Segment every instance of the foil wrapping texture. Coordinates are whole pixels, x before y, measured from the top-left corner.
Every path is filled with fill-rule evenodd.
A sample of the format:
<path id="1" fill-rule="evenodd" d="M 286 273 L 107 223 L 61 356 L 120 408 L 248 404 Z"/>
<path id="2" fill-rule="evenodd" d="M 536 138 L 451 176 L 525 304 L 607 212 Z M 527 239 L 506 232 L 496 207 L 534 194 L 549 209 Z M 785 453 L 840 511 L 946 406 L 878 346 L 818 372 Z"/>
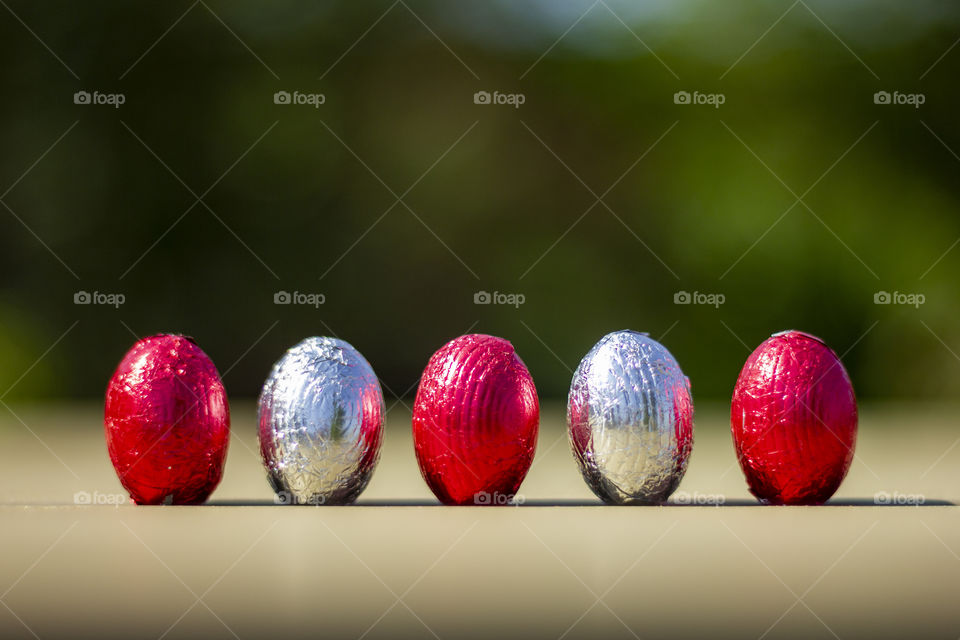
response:
<path id="1" fill-rule="evenodd" d="M 107 386 L 104 420 L 108 451 L 121 483 L 137 504 L 199 504 L 206 500 L 221 480 L 229 442 L 229 409 L 225 390 L 213 362 L 190 338 L 177 335 L 158 335 L 139 340 L 124 356 Z"/>
<path id="2" fill-rule="evenodd" d="M 678 486 L 685 472 L 693 441 L 693 406 L 689 382 L 668 350 L 646 334 L 626 330 L 611 333 L 603 337 L 582 360 L 574 374 L 568 398 L 568 432 L 572 450 L 586 483 L 598 497 L 610 504 L 655 504 L 664 502 Z"/>
<path id="3" fill-rule="evenodd" d="M 258 407 L 260 449 L 269 480 L 281 503 L 308 504 L 347 504 L 354 501 L 368 484 L 379 458 L 385 411 L 382 390 L 373 369 L 360 353 L 346 341 L 328 337 L 310 337 L 291 348 L 275 365 L 262 390 Z"/>
<path id="4" fill-rule="evenodd" d="M 518 489 L 531 465 L 536 447 L 539 424 L 539 402 L 531 375 L 508 341 L 493 336 L 474 334 L 459 337 L 447 343 L 432 356 L 423 372 L 414 405 L 412 425 L 416 456 L 425 481 L 440 501 L 446 504 L 498 505 L 514 501 Z"/>
<path id="5" fill-rule="evenodd" d="M 749 356 L 735 387 L 731 409 L 731 428 L 738 459 L 752 493 L 763 502 L 775 504 L 820 504 L 829 499 L 841 484 L 853 460 L 858 418 L 856 401 L 852 384 L 846 371 L 836 354 L 819 338 L 797 331 L 787 331 L 771 336 Z"/>

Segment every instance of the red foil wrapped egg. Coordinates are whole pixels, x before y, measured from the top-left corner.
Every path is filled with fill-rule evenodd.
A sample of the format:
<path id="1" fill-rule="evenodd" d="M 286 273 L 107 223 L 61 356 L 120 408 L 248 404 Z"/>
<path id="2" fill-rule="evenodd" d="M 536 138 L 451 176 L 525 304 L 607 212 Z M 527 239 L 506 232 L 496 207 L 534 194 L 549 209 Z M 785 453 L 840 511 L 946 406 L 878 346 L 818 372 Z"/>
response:
<path id="1" fill-rule="evenodd" d="M 822 504 L 833 495 L 845 477 L 853 459 L 856 440 L 858 416 L 853 386 L 846 371 L 836 354 L 819 338 L 797 331 L 786 331 L 772 336 L 760 345 L 749 357 L 741 372 L 734 391 L 731 409 L 731 428 L 738 459 L 752 493 L 763 502 L 774 504 Z"/>
<path id="2" fill-rule="evenodd" d="M 221 480 L 229 441 L 229 411 L 226 392 L 212 360 L 189 338 L 177 335 L 158 335 L 139 340 L 123 357 L 107 387 L 104 419 L 108 451 L 121 483 L 137 504 L 200 504 L 206 500 Z"/>
<path id="3" fill-rule="evenodd" d="M 504 504 L 513 499 L 532 462 L 537 442 L 539 419 L 539 401 L 531 375 L 508 341 L 488 335 L 471 334 L 459 337 L 447 343 L 431 357 L 422 375 L 413 410 L 413 437 L 416 455 L 422 475 L 437 498 L 445 504 Z"/>

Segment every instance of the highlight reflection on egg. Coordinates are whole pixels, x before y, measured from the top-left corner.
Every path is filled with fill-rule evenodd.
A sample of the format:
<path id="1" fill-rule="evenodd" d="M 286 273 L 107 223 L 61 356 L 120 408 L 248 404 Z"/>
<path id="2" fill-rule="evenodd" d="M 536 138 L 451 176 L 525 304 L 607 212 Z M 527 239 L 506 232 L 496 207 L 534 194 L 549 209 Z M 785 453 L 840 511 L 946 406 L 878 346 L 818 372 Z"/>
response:
<path id="1" fill-rule="evenodd" d="M 346 504 L 354 501 L 368 484 L 379 458 L 385 412 L 382 391 L 373 369 L 358 351 L 347 342 L 330 337 L 310 337 L 291 348 L 275 365 L 262 390 L 258 406 L 261 455 L 268 474 L 268 480 L 278 496 L 278 501 L 299 504 Z"/>
<path id="2" fill-rule="evenodd" d="M 126 353 L 109 382 L 106 393 L 104 421 L 108 451 L 121 483 L 137 504 L 199 504 L 204 502 L 218 485 L 222 477 L 230 436 L 230 418 L 226 392 L 213 362 L 192 339 L 180 335 L 162 334 L 141 339 Z"/>
<path id="3" fill-rule="evenodd" d="M 738 459 L 752 493 L 761 501 L 774 504 L 821 504 L 832 496 L 845 478 L 854 457 L 858 419 L 857 405 L 851 381 L 839 358 L 820 338 L 797 331 L 787 331 L 772 335 L 750 355 L 741 372 L 734 391 L 731 409 L 731 428 Z"/>
<path id="4" fill-rule="evenodd" d="M 689 381 L 670 352 L 646 334 L 626 330 L 611 333 L 603 337 L 583 359 L 574 374 L 568 399 L 568 432 L 573 452 L 585 481 L 597 496 L 610 504 L 655 504 L 664 502 L 678 486 L 685 472 L 693 441 L 693 407 Z"/>
<path id="5" fill-rule="evenodd" d="M 415 450 L 421 472 L 429 487 L 442 503 L 458 505 L 500 505 L 519 500 L 516 493 L 530 468 L 536 448 L 539 426 L 539 402 L 532 377 L 510 342 L 501 338 L 482 334 L 470 334 L 453 339 L 433 354 L 423 373 L 413 408 L 412 425 Z"/>

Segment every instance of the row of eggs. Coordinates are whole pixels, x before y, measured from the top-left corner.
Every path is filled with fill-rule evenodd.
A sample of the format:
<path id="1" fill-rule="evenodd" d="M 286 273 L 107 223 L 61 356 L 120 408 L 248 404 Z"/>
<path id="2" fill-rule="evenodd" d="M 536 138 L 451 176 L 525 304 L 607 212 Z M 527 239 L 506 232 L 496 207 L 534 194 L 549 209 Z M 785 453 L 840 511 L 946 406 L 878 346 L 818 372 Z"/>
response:
<path id="1" fill-rule="evenodd" d="M 610 504 L 656 504 L 665 502 L 683 478 L 693 443 L 693 405 L 689 381 L 668 349 L 644 333 L 620 330 L 604 336 L 581 361 L 572 379 L 566 419 L 571 449 L 586 483 L 597 496 Z M 796 330 L 772 335 L 750 355 L 737 381 L 731 407 L 731 426 L 736 453 L 752 493 L 763 502 L 777 504 L 819 504 L 830 498 L 842 481 L 852 461 L 857 429 L 857 409 L 851 381 L 835 353 L 818 338 Z M 531 465 L 538 437 L 539 403 L 532 376 L 507 340 L 473 333 L 453 339 L 433 354 L 422 374 L 413 409 L 413 440 L 422 477 L 441 502 L 453 505 L 503 503 L 490 496 L 514 496 Z M 206 500 L 221 480 L 229 439 L 229 410 L 225 390 L 213 362 L 189 337 L 166 334 L 141 339 L 127 352 L 107 386 L 104 426 L 109 454 L 122 484 L 138 504 L 199 504 Z M 258 442 L 269 482 L 278 495 L 297 504 L 349 504 L 366 488 L 379 459 L 385 413 L 383 394 L 373 368 L 353 346 L 336 338 L 309 337 L 287 351 L 271 370 L 258 402 Z"/>

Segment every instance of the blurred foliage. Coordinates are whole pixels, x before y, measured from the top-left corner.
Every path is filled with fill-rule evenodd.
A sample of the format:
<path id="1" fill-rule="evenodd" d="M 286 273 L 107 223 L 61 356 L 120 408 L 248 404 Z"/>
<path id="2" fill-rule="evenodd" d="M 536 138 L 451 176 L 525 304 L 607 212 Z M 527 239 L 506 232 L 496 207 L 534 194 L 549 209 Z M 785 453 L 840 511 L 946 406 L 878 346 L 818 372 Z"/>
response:
<path id="1" fill-rule="evenodd" d="M 647 331 L 674 352 L 701 398 L 727 398 L 748 352 L 773 332 L 792 327 L 820 335 L 843 356 L 861 397 L 948 397 L 960 393 L 960 300 L 958 296 L 960 217 L 958 86 L 960 5 L 934 2 L 758 2 L 484 2 L 209 2 L 204 3 L 12 2 L 0 14 L 3 96 L 0 106 L 0 193 L 9 210 L 0 207 L 0 385 L 9 398 L 97 397 L 134 336 L 168 331 L 191 334 L 215 360 L 233 397 L 253 396 L 282 350 L 309 335 L 335 334 L 361 349 L 392 393 L 409 395 L 431 352 L 466 330 L 500 335 L 513 341 L 545 397 L 565 397 L 572 368 L 601 335 L 623 327 Z M 672 95 L 681 90 L 725 94 L 722 107 L 676 105 Z M 121 108 L 73 104 L 78 90 L 124 93 Z M 322 307 L 273 304 L 277 290 L 324 293 Z M 79 290 L 124 293 L 122 307 L 73 304 Z M 878 90 L 925 94 L 922 107 L 875 105 Z M 475 291 L 523 293 L 523 306 L 474 305 Z M 279 90 L 325 94 L 321 107 L 273 104 Z M 873 304 L 880 290 L 925 294 L 922 307 Z M 676 291 L 722 293 L 721 307 L 673 304 Z M 476 105 L 474 92 L 523 93 L 523 106 Z"/>

